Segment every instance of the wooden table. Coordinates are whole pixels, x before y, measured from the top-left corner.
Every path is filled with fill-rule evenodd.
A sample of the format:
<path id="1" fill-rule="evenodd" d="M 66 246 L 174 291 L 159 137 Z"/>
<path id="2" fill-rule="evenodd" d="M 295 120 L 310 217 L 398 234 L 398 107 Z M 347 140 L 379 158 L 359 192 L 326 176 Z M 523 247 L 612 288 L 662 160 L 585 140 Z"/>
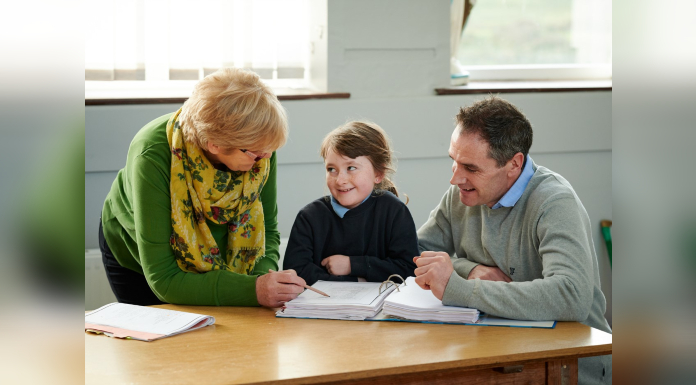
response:
<path id="1" fill-rule="evenodd" d="M 301 383 L 375 384 L 456 383 L 476 384 L 491 383 L 511 384 L 525 383 L 556 384 L 577 382 L 577 357 L 612 354 L 612 335 L 575 322 L 558 322 L 555 329 L 537 329 L 388 322 L 346 321 L 275 318 L 273 310 L 262 308 L 207 307 L 163 305 L 158 307 L 210 315 L 216 317 L 216 324 L 203 329 L 151 342 L 117 339 L 85 333 L 85 384 L 143 383 L 194 383 L 201 384 L 266 383 L 296 384 Z"/>

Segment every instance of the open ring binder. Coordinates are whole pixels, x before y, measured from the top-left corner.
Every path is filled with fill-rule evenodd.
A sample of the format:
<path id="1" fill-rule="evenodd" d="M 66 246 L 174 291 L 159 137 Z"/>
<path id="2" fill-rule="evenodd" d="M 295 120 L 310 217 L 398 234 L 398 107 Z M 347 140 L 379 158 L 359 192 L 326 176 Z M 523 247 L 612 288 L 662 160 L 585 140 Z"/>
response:
<path id="1" fill-rule="evenodd" d="M 400 275 L 396 274 L 392 274 L 386 279 L 388 280 L 383 281 L 379 288 L 379 293 L 380 295 L 383 291 L 383 287 L 384 285 L 384 290 L 386 290 L 390 287 L 389 285 L 390 283 L 394 285 L 396 287 L 397 291 L 400 291 L 399 286 L 403 284 L 405 287 L 406 285 L 406 281 Z M 391 280 L 393 278 L 391 277 L 397 278 L 397 277 L 402 280 L 402 283 L 395 282 Z"/>
<path id="2" fill-rule="evenodd" d="M 526 321 L 505 319 L 482 314 L 474 308 L 446 306 L 429 290 L 421 288 L 416 282 L 414 277 L 404 278 L 394 273 L 382 282 L 318 281 L 312 286 L 328 293 L 332 297 L 324 297 L 310 291 L 305 291 L 296 298 L 285 303 L 284 307 L 276 312 L 276 317 L 346 320 L 395 321 L 500 326 L 510 326 L 540 328 L 554 328 L 556 321 Z M 395 282 L 393 278 L 402 279 L 403 283 Z"/>

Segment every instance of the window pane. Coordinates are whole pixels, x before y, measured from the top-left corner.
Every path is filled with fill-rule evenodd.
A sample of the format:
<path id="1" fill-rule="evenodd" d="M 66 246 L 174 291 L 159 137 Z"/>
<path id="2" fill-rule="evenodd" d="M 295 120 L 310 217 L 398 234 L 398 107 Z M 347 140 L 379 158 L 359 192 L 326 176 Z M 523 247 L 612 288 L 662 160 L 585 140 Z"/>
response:
<path id="1" fill-rule="evenodd" d="M 475 3 L 462 36 L 457 56 L 462 65 L 513 65 L 536 64 L 594 64 L 611 63 L 611 0 L 483 0 Z"/>
<path id="2" fill-rule="evenodd" d="M 92 0 L 87 4 L 88 26 L 86 33 L 85 75 L 86 81 L 95 80 L 196 81 L 220 68 L 234 66 L 253 70 L 265 79 L 303 79 L 307 78 L 309 37 L 307 0 Z"/>

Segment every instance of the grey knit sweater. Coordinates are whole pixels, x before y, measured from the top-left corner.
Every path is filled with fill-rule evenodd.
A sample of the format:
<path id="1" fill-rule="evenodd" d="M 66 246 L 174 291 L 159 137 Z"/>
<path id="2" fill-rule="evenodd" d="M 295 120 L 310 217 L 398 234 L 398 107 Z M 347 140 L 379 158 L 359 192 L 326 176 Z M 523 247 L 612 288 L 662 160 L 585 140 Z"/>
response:
<path id="1" fill-rule="evenodd" d="M 535 172 L 518 202 L 513 206 L 492 210 L 485 206 L 468 207 L 461 203 L 457 186 L 452 186 L 444 196 L 438 207 L 432 211 L 428 220 L 418 231 L 420 251 L 445 251 L 453 257 L 454 271 L 449 280 L 443 298 L 444 305 L 472 307 L 489 314 L 514 319 L 539 320 L 577 321 L 600 330 L 612 333 L 605 318 L 606 300 L 601 290 L 597 259 L 593 245 L 591 226 L 587 212 L 571 186 L 563 177 L 544 167 L 533 164 Z M 611 355 L 579 359 L 579 382 L 583 384 L 596 384 L 611 383 Z M 478 264 L 498 267 L 512 279 L 511 283 L 466 279 L 470 271 Z"/>

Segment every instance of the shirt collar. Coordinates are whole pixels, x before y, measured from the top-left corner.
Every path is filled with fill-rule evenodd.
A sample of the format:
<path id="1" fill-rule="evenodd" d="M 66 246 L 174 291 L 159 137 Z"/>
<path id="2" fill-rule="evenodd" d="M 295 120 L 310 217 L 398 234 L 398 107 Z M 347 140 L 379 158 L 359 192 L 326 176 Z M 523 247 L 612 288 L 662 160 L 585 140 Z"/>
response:
<path id="1" fill-rule="evenodd" d="M 503 207 L 513 207 L 522 195 L 534 173 L 531 158 L 528 153 L 526 160 L 525 165 L 520 175 L 516 181 L 506 193 L 491 209 L 497 209 Z"/>
<path id="2" fill-rule="evenodd" d="M 340 218 L 343 218 L 344 216 L 350 209 L 347 208 L 341 205 L 340 204 L 332 195 L 331 198 L 331 204 L 334 211 Z M 360 204 L 364 203 L 372 194 L 369 194 Z"/>

